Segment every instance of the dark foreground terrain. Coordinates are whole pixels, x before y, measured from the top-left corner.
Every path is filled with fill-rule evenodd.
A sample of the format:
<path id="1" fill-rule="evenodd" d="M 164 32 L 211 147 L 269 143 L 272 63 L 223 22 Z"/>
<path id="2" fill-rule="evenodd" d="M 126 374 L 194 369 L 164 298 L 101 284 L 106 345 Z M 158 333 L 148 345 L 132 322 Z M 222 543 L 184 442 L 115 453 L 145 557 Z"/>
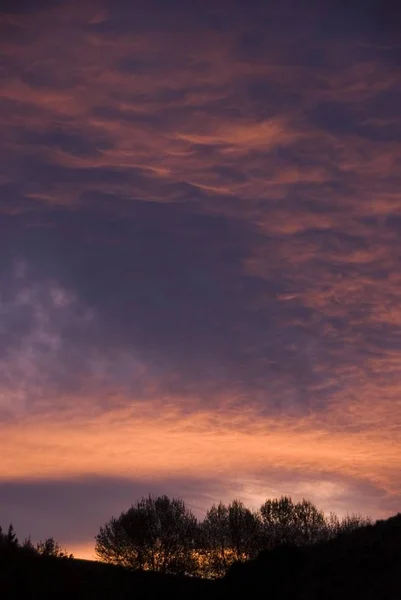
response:
<path id="1" fill-rule="evenodd" d="M 148 572 L 131 572 L 122 568 L 89 561 L 28 556 L 23 553 L 4 554 L 0 556 L 0 596 L 3 600 L 62 598 L 94 600 L 109 599 L 132 599 L 187 598 L 192 599 L 265 598 L 271 600 L 335 600 L 401 600 L 401 515 L 385 520 L 322 544 L 302 549 L 289 546 L 283 546 L 273 551 L 263 553 L 255 560 L 233 566 L 225 578 L 217 581 L 171 576 Z"/>

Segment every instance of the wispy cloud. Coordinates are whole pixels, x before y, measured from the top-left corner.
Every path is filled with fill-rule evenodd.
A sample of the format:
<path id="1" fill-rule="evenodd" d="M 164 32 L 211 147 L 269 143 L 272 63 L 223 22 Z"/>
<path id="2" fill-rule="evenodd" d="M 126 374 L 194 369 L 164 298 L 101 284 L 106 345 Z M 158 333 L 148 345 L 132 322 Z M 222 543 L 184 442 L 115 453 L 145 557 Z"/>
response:
<path id="1" fill-rule="evenodd" d="M 1 477 L 9 483 L 29 477 L 70 480 L 90 474 L 167 482 L 172 472 L 198 490 L 196 481 L 222 481 L 217 493 L 259 498 L 264 490 L 309 495 L 329 508 L 361 507 L 376 515 L 392 512 L 400 496 L 400 321 L 399 233 L 401 221 L 400 53 L 395 11 L 354 6 L 334 11 L 294 6 L 290 1 L 270 8 L 259 3 L 217 2 L 213 8 L 194 1 L 189 8 L 152 3 L 96 0 L 86 3 L 22 3 L 1 13 L 2 87 L 0 95 L 0 294 L 2 458 Z"/>

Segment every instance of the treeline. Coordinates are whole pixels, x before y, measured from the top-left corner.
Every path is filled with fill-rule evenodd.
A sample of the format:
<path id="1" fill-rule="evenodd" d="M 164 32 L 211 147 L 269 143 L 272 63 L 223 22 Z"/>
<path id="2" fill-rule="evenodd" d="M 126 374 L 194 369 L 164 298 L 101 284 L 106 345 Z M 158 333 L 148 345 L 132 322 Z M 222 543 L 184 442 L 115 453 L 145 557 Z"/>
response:
<path id="1" fill-rule="evenodd" d="M 12 524 L 11 523 L 5 533 L 0 525 L 0 554 L 11 554 L 15 552 L 41 556 L 50 556 L 58 558 L 73 558 L 73 555 L 64 550 L 56 540 L 52 537 L 47 538 L 43 541 L 33 544 L 30 537 L 26 538 L 21 542 L 19 540 Z"/>
<path id="2" fill-rule="evenodd" d="M 112 517 L 100 530 L 97 536 L 95 549 L 97 557 L 106 562 L 137 569 L 214 578 L 223 576 L 234 562 L 255 558 L 261 551 L 275 548 L 285 544 L 304 546 L 328 540 L 371 523 L 369 518 L 354 514 L 341 518 L 334 513 L 327 515 L 308 500 L 297 502 L 286 496 L 276 499 L 269 499 L 256 511 L 248 508 L 238 499 L 227 505 L 220 503 L 211 507 L 203 520 L 198 520 L 181 498 L 157 497 L 148 496 L 139 500 L 117 518 Z"/>

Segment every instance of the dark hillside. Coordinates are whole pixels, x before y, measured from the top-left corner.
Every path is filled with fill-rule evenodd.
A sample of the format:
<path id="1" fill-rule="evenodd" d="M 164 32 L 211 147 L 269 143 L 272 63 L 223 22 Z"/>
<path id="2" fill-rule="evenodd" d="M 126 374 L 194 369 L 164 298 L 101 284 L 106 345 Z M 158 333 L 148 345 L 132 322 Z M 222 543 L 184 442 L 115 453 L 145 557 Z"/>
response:
<path id="1" fill-rule="evenodd" d="M 72 559 L 35 556 L 19 551 L 0 554 L 0 587 L 2 600 L 15 600 L 21 598 L 36 600 L 64 598 L 92 600 L 114 599 L 148 600 L 166 598 L 201 600 L 227 600 L 231 598 L 265 598 L 269 600 L 359 600 L 401 600 L 401 514 L 392 518 L 338 537 L 328 542 L 302 548 L 286 545 L 261 553 L 256 559 L 243 563 L 235 563 L 223 579 L 214 581 L 149 572 L 131 571 L 123 568 L 96 562 Z"/>
<path id="2" fill-rule="evenodd" d="M 194 600 L 210 597 L 209 590 L 214 589 L 213 583 L 209 581 L 148 572 L 132 572 L 123 568 L 96 562 L 73 559 L 60 559 L 48 557 L 26 556 L 21 553 L 15 553 L 7 557 L 0 557 L 0 596 L 2 600 L 35 599 L 71 599 L 94 600 L 113 599 L 150 600 L 154 598 L 190 598 Z"/>
<path id="3" fill-rule="evenodd" d="M 233 565 L 224 579 L 227 587 L 226 597 L 233 595 L 246 597 L 250 595 L 282 600 L 287 598 L 303 600 L 334 599 L 392 600 L 401 599 L 401 514 L 381 522 L 367 526 L 348 534 L 344 534 L 328 542 L 305 548 L 283 546 L 271 551 L 262 553 L 255 559 L 246 563 Z"/>

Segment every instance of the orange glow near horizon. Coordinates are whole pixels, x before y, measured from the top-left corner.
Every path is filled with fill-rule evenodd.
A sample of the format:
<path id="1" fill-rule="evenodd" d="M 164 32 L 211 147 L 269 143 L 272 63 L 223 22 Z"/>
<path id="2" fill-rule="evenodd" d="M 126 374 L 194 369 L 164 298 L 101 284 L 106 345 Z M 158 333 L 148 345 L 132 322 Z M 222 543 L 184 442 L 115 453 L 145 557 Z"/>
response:
<path id="1" fill-rule="evenodd" d="M 336 479 L 339 495 L 347 486 L 347 480 L 357 479 L 378 485 L 390 495 L 398 493 L 400 457 L 391 432 L 385 437 L 382 429 L 367 427 L 350 433 L 343 424 L 335 426 L 337 416 L 328 414 L 299 419 L 263 417 L 250 410 L 239 412 L 222 410 L 216 414 L 198 411 L 188 415 L 147 402 L 97 415 L 49 414 L 46 419 L 32 417 L 19 420 L 3 429 L 0 448 L 3 457 L 1 474 L 5 480 L 42 479 L 71 479 L 97 475 L 146 480 L 163 479 L 173 474 L 186 478 L 194 474 L 200 479 L 215 478 L 239 480 L 253 484 L 259 480 L 259 489 L 273 485 L 278 473 L 286 474 L 290 479 L 297 475 L 312 495 L 329 511 L 330 501 L 323 492 L 319 500 L 319 478 L 329 482 L 333 478 L 332 490 L 336 488 Z M 310 480 L 316 482 L 316 495 Z"/>

